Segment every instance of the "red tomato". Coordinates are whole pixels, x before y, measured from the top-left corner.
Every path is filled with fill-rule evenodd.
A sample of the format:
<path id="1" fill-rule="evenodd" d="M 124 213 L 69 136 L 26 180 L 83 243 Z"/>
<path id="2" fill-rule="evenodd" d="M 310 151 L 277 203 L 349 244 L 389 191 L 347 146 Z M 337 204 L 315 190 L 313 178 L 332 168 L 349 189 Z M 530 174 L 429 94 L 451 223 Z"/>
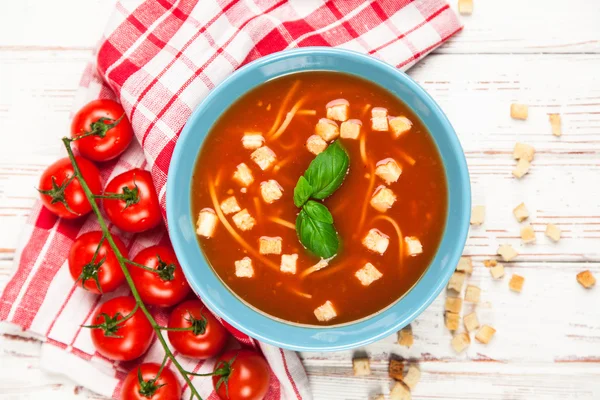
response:
<path id="1" fill-rule="evenodd" d="M 113 291 L 121 285 L 125 280 L 122 270 L 115 255 L 106 239 L 103 240 L 101 245 L 98 249 L 98 246 L 103 237 L 102 231 L 91 231 L 78 237 L 71 247 L 68 258 L 69 270 L 74 280 L 81 281 L 82 287 L 91 292 L 99 294 Z M 127 258 L 128 254 L 127 249 L 121 240 L 116 236 L 112 235 L 114 241 L 123 257 Z"/>
<path id="2" fill-rule="evenodd" d="M 155 245 L 140 251 L 133 260 L 134 263 L 143 265 L 157 272 L 152 272 L 137 266 L 131 266 L 129 270 L 140 295 L 144 303 L 164 307 L 172 306 L 178 303 L 185 298 L 190 291 L 189 286 L 174 252 L 169 246 L 159 245 Z"/>
<path id="3" fill-rule="evenodd" d="M 136 305 L 134 298 L 130 296 L 122 296 L 111 299 L 99 307 L 91 321 L 91 325 L 85 326 L 91 329 L 91 335 L 94 346 L 99 353 L 112 360 L 125 361 L 136 359 L 147 351 L 152 341 L 154 332 L 149 322 L 141 310 L 139 309 L 124 322 L 120 322 L 130 315 Z"/>
<path id="4" fill-rule="evenodd" d="M 103 99 L 90 102 L 77 112 L 73 119 L 71 127 L 71 138 L 76 138 L 87 134 L 89 136 L 74 141 L 75 146 L 83 156 L 92 160 L 100 162 L 107 161 L 115 158 L 124 152 L 131 142 L 134 134 L 130 123 L 125 115 L 125 111 L 119 103 L 111 100 Z"/>
<path id="5" fill-rule="evenodd" d="M 171 313 L 168 325 L 168 328 L 191 329 L 187 331 L 177 331 L 169 330 L 168 333 L 169 340 L 175 349 L 182 355 L 198 359 L 205 359 L 213 357 L 219 354 L 224 347 L 228 339 L 229 335 L 227 331 L 224 327 L 202 303 L 200 300 L 188 300 L 178 305 Z"/>
<path id="6" fill-rule="evenodd" d="M 121 400 L 180 400 L 182 395 L 180 383 L 172 371 L 166 367 L 161 371 L 160 375 L 157 380 L 156 377 L 161 365 L 154 363 L 144 363 L 130 371 L 124 381 L 121 391 Z"/>
<path id="7" fill-rule="evenodd" d="M 262 400 L 265 396 L 269 388 L 270 374 L 270 369 L 266 361 L 262 356 L 255 352 L 250 350 L 232 350 L 225 353 L 219 357 L 215 365 L 213 380 L 213 384 L 217 393 L 222 400 Z"/>
<path id="8" fill-rule="evenodd" d="M 104 197 L 102 201 L 103 206 L 110 221 L 121 230 L 134 233 L 142 232 L 155 227 L 160 224 L 162 218 L 159 203 L 152 180 L 151 174 L 147 171 L 137 168 L 121 174 L 113 178 L 106 187 Z"/>
<path id="9" fill-rule="evenodd" d="M 74 177 L 74 170 L 69 158 L 62 158 L 51 165 L 44 171 L 40 179 L 38 188 L 43 205 L 57 216 L 69 219 L 80 217 L 90 212 L 92 208 L 86 197 L 78 179 Z M 93 194 L 97 194 L 101 193 L 102 188 L 99 171 L 93 163 L 81 157 L 75 157 L 81 173 L 83 177 Z"/>

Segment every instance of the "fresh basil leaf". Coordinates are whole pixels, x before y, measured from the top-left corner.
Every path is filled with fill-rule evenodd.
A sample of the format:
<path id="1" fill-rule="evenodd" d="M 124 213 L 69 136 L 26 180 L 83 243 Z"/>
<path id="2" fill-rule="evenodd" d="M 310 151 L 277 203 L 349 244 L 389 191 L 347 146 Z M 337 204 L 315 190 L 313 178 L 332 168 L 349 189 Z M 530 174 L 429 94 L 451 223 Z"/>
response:
<path id="1" fill-rule="evenodd" d="M 349 159 L 348 155 L 342 146 L 337 141 L 329 145 L 327 149 L 315 157 L 315 158 L 310 164 L 304 175 L 309 184 L 313 189 L 312 197 L 318 199 L 324 199 L 334 193 L 341 185 L 346 176 L 349 165 Z"/>
<path id="2" fill-rule="evenodd" d="M 321 222 L 328 224 L 333 224 L 333 217 L 329 210 L 328 210 L 326 206 L 321 203 L 311 200 L 309 200 L 304 206 L 303 208 L 310 217 L 315 220 Z"/>
<path id="3" fill-rule="evenodd" d="M 294 203 L 299 209 L 303 206 L 313 193 L 313 189 L 309 182 L 308 182 L 304 176 L 300 176 L 300 177 L 294 190 Z"/>
<path id="4" fill-rule="evenodd" d="M 339 240 L 333 224 L 325 223 L 311 218 L 303 208 L 299 214 L 296 221 L 296 228 L 299 239 L 304 246 L 310 251 L 319 257 L 327 259 L 336 255 L 339 245 Z"/>

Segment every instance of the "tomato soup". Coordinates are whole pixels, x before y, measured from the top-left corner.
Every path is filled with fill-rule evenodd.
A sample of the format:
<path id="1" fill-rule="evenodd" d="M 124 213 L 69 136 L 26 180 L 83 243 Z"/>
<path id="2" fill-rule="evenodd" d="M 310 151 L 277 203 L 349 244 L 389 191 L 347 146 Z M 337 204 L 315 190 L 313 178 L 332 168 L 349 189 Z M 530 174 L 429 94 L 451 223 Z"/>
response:
<path id="1" fill-rule="evenodd" d="M 443 234 L 447 210 L 447 186 L 444 168 L 437 147 L 424 125 L 404 103 L 383 88 L 355 76 L 330 72 L 306 72 L 282 77 L 265 83 L 243 96 L 221 115 L 206 138 L 197 160 L 192 183 L 192 213 L 197 225 L 198 241 L 211 267 L 229 289 L 249 305 L 273 317 L 293 323 L 316 325 L 331 325 L 355 321 L 378 312 L 398 300 L 415 285 L 434 258 Z"/>

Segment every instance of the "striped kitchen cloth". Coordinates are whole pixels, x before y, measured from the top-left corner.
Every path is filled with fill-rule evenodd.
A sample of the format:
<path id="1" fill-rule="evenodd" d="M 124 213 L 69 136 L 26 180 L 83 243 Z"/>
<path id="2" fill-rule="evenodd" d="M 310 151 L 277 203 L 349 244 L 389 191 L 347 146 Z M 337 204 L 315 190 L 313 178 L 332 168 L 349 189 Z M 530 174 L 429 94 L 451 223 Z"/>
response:
<path id="1" fill-rule="evenodd" d="M 117 3 L 96 53 L 97 57 L 84 72 L 74 109 L 95 98 L 111 98 L 121 102 L 134 129 L 137 140 L 119 159 L 105 164 L 101 170 L 103 181 L 134 167 L 141 167 L 151 171 L 163 210 L 168 167 L 178 136 L 192 111 L 215 86 L 239 67 L 262 56 L 288 48 L 310 46 L 333 46 L 367 53 L 405 70 L 411 66 L 462 28 L 454 13 L 444 0 L 382 0 L 378 1 L 270 0 L 123 0 Z M 43 340 L 42 367 L 53 372 L 65 374 L 80 384 L 103 395 L 117 398 L 124 375 L 138 363 L 162 360 L 162 347 L 156 342 L 141 360 L 127 363 L 113 362 L 96 353 L 89 334 L 79 326 L 88 322 L 101 297 L 83 290 L 71 280 L 66 261 L 70 245 L 82 233 L 99 228 L 94 216 L 75 221 L 59 220 L 37 202 L 24 229 L 22 244 L 17 252 L 14 275 L 5 288 L 0 299 L 0 321 L 6 321 Z M 273 371 L 270 389 L 266 399 L 312 399 L 304 368 L 296 354 L 257 342 L 238 332 L 233 332 L 238 340 L 263 352 Z M 143 234 L 131 235 L 120 233 L 132 256 L 145 247 L 168 240 L 165 228 L 161 227 Z M 217 399 L 210 378 L 196 378 L 192 381 L 205 399 Z M 202 373 L 212 371 L 213 362 L 180 358 L 186 369 Z M 126 287 L 103 297 L 101 301 L 127 293 Z M 165 311 L 157 311 L 157 321 L 166 323 Z"/>

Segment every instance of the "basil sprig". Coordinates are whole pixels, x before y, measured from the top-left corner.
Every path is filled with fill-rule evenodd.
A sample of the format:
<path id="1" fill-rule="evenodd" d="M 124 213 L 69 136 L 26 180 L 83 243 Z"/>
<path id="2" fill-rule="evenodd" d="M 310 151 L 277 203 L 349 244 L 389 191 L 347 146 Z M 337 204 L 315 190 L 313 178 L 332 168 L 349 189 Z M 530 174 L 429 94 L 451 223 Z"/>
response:
<path id="1" fill-rule="evenodd" d="M 326 150 L 318 155 L 310 164 L 304 175 L 300 177 L 294 190 L 294 204 L 301 209 L 296 221 L 296 227 L 298 238 L 306 248 L 321 258 L 330 258 L 336 255 L 340 244 L 339 239 L 333 223 L 333 218 L 326 206 L 319 202 L 310 199 L 322 200 L 330 196 L 341 186 L 349 168 L 349 157 L 343 147 L 336 141 L 329 146 Z"/>

